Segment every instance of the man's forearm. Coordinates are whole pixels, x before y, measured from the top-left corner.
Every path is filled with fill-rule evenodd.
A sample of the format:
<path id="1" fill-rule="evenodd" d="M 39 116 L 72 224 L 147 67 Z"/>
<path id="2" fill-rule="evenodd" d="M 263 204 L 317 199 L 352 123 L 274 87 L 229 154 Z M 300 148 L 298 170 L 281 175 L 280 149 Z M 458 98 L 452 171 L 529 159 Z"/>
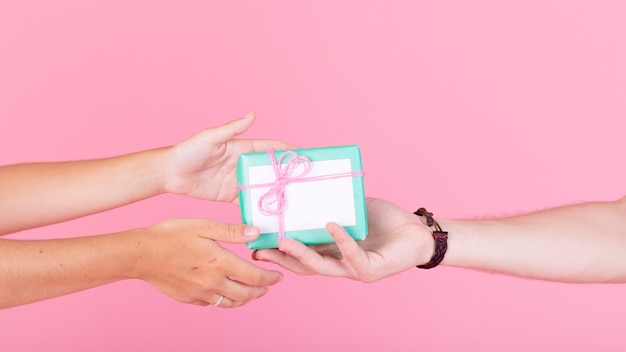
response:
<path id="1" fill-rule="evenodd" d="M 440 220 L 441 226 L 449 232 L 448 249 L 443 264 L 453 266 L 469 268 L 538 279 L 566 282 L 626 282 L 626 202 L 622 200 L 613 202 L 597 202 L 566 206 L 524 215 L 490 220 Z"/>

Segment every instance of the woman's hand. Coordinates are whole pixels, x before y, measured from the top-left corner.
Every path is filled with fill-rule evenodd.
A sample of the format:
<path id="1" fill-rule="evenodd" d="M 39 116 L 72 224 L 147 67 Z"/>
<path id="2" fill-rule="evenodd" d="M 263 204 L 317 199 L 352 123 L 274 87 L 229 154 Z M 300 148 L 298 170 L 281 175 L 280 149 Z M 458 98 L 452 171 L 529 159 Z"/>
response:
<path id="1" fill-rule="evenodd" d="M 230 251 L 220 246 L 216 241 L 235 243 L 243 243 L 257 238 L 259 234 L 258 228 L 237 224 L 224 224 L 205 219 L 168 219 L 152 227 L 138 230 L 136 235 L 146 240 L 141 242 L 145 248 L 144 254 L 137 262 L 137 277 L 149 283 L 158 290 L 181 302 L 203 305 L 214 304 L 220 300 L 220 296 L 224 296 L 218 307 L 229 308 L 237 307 L 262 296 L 268 291 L 268 287 L 277 283 L 284 276 L 279 272 L 260 268 L 247 261 L 243 260 Z"/>
<path id="2" fill-rule="evenodd" d="M 269 149 L 287 149 L 291 146 L 281 142 L 272 140 L 242 140 L 233 138 L 247 131 L 255 120 L 255 113 L 251 113 L 242 118 L 214 128 L 207 129 L 184 141 L 175 146 L 170 150 L 166 167 L 165 192 L 181 194 L 208 200 L 233 202 L 237 198 L 236 175 L 236 168 L 239 155 L 243 153 L 258 152 L 263 152 Z"/>

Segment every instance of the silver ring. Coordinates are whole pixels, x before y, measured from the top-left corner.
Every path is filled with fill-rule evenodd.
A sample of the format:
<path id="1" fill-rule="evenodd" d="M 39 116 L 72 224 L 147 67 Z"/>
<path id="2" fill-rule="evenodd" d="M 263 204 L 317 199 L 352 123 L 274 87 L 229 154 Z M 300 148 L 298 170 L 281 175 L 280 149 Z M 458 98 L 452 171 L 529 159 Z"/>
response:
<path id="1" fill-rule="evenodd" d="M 222 296 L 221 294 L 217 301 L 213 304 L 212 305 L 212 306 L 216 306 L 216 307 L 220 305 L 224 298 L 223 294 Z"/>

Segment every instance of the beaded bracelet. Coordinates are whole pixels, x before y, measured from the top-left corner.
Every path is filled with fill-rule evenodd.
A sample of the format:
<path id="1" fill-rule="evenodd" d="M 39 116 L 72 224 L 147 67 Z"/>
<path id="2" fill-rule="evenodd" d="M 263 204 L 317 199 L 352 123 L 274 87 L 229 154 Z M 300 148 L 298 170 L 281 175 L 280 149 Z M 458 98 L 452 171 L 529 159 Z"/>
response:
<path id="1" fill-rule="evenodd" d="M 416 266 L 417 268 L 426 269 L 430 269 L 435 267 L 439 265 L 443 259 L 445 254 L 447 250 L 447 246 L 448 232 L 443 231 L 437 221 L 433 219 L 433 214 L 429 212 L 424 208 L 420 208 L 413 214 L 425 217 L 427 226 L 434 227 L 433 236 L 435 240 L 435 250 L 433 255 L 428 263 Z"/>

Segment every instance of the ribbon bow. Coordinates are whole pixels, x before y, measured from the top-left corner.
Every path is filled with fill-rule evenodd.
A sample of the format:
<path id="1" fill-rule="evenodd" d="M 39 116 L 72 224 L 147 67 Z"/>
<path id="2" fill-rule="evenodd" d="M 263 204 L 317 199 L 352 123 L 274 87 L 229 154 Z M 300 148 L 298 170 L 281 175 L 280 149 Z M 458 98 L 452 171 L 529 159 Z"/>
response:
<path id="1" fill-rule="evenodd" d="M 295 182 L 299 182 L 301 177 L 305 176 L 310 171 L 311 163 L 307 157 L 299 155 L 292 151 L 287 151 L 283 153 L 277 162 L 275 154 L 272 150 L 268 152 L 276 178 L 270 189 L 258 199 L 257 206 L 261 214 L 268 216 L 278 216 L 279 239 L 284 239 L 284 212 L 286 207 L 285 186 L 290 183 Z M 303 170 L 296 174 L 296 169 L 302 164 Z M 283 163 L 289 157 L 288 163 Z"/>

